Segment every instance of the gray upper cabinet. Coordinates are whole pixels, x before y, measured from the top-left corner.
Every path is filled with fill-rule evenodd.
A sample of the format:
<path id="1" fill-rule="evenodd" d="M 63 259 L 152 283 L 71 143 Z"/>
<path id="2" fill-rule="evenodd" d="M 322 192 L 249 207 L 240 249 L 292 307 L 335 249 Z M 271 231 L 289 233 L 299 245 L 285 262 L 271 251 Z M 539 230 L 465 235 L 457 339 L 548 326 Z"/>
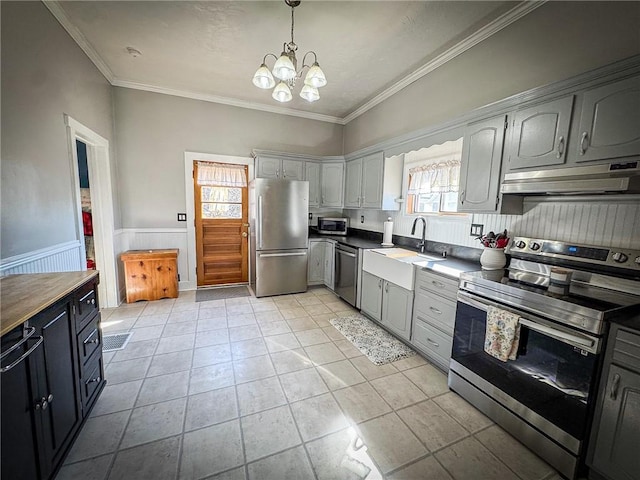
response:
<path id="1" fill-rule="evenodd" d="M 362 158 L 346 162 L 345 169 L 345 187 L 344 208 L 361 208 L 362 174 Z"/>
<path id="2" fill-rule="evenodd" d="M 508 170 L 514 170 L 523 168 L 553 165 L 561 165 L 565 163 L 574 96 L 570 96 L 558 99 L 516 111 L 512 124 L 511 139 L 509 147 Z"/>
<path id="3" fill-rule="evenodd" d="M 589 90 L 583 93 L 579 124 L 569 154 L 570 161 L 581 162 L 601 160 L 627 156 L 640 155 L 640 75 Z"/>
<path id="4" fill-rule="evenodd" d="M 458 201 L 458 212 L 496 212 L 499 202 L 498 194 L 501 176 L 501 166 L 506 120 L 506 116 L 500 116 L 468 125 L 465 131 L 461 161 L 460 184 L 460 191 Z"/>
<path id="5" fill-rule="evenodd" d="M 321 166 L 322 177 L 321 182 L 321 206 L 326 207 L 342 207 L 343 203 L 343 192 L 344 164 L 342 163 L 326 163 Z"/>
<path id="6" fill-rule="evenodd" d="M 401 196 L 402 180 L 402 161 L 401 157 L 385 158 L 383 152 L 378 152 L 346 162 L 345 201 L 344 208 L 363 208 L 389 210 L 399 210 L 399 204 L 395 201 Z"/>
<path id="7" fill-rule="evenodd" d="M 321 185 L 320 164 L 312 162 L 306 162 L 305 169 L 305 178 L 309 183 L 309 207 L 320 207 L 320 191 Z"/>
<path id="8" fill-rule="evenodd" d="M 270 157 L 260 156 L 256 158 L 256 178 L 276 178 L 294 180 L 304 180 L 304 162 L 300 160 L 284 159 Z"/>

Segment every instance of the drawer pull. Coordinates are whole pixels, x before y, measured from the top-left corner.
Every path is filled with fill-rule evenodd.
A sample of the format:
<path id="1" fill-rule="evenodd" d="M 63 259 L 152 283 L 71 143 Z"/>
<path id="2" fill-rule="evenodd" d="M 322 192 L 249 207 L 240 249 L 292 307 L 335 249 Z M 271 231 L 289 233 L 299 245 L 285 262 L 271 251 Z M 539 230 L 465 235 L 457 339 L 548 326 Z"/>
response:
<path id="1" fill-rule="evenodd" d="M 435 286 L 439 288 L 445 288 L 445 284 L 442 283 L 434 280 L 432 280 L 431 283 Z"/>
<path id="2" fill-rule="evenodd" d="M 429 338 L 427 336 L 427 341 L 431 344 L 436 347 L 437 347 L 441 346 L 436 342 L 435 342 Z"/>
<path id="3" fill-rule="evenodd" d="M 430 306 L 429 309 L 433 312 L 439 315 L 443 314 L 442 313 L 440 310 L 434 307 Z"/>
<path id="4" fill-rule="evenodd" d="M 95 335 L 98 333 L 97 330 L 98 329 L 94 329 L 89 336 L 85 339 L 83 343 L 86 345 L 87 344 L 98 344 L 100 340 L 99 341 L 99 337 L 97 337 L 92 340 L 89 340 Z"/>

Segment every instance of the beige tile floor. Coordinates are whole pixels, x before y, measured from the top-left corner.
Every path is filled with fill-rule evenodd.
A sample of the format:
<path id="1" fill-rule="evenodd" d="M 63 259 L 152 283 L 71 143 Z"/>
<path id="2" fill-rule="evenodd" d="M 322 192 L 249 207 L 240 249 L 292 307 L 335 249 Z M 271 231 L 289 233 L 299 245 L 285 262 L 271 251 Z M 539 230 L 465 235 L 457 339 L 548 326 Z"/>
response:
<path id="1" fill-rule="evenodd" d="M 101 311 L 104 332 L 132 331 L 133 335 L 125 350 L 105 354 L 105 378 L 109 381 L 56 480 L 183 479 L 269 480 L 432 479 L 478 480 L 489 479 L 555 480 L 560 478 L 550 467 L 449 389 L 444 374 L 419 356 L 376 367 L 330 325 L 329 319 L 355 311 L 326 289 L 320 288 L 301 294 L 259 299 L 250 297 L 195 303 L 195 292 L 183 292 L 178 299 L 134 304 Z"/>

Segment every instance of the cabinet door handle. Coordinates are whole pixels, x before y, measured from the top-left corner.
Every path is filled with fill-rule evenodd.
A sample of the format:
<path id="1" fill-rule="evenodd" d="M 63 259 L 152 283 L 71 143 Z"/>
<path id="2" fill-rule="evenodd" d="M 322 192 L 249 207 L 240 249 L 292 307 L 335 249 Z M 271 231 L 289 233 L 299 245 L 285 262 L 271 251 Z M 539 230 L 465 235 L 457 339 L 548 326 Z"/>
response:
<path id="1" fill-rule="evenodd" d="M 564 136 L 560 136 L 557 147 L 557 157 L 559 160 L 562 156 L 564 152 L 565 144 Z"/>
<path id="2" fill-rule="evenodd" d="M 37 342 L 22 355 L 17 359 L 10 364 L 4 367 L 0 368 L 0 373 L 6 372 L 10 370 L 20 363 L 32 353 L 43 341 L 43 337 L 39 335 Z M 17 348 L 21 345 L 32 336 L 35 331 L 35 327 L 30 327 L 28 332 L 26 336 L 7 351 L 3 352 L 3 356 L 8 354 Z"/>
<path id="3" fill-rule="evenodd" d="M 439 315 L 443 314 L 442 313 L 440 310 L 434 307 L 430 306 L 429 309 L 433 312 Z"/>
<path id="4" fill-rule="evenodd" d="M 619 374 L 615 374 L 613 380 L 610 391 L 610 398 L 615 401 L 617 397 L 619 385 L 621 377 Z"/>
<path id="5" fill-rule="evenodd" d="M 380 288 L 382 288 L 382 279 L 379 279 L 378 286 Z"/>
<path id="6" fill-rule="evenodd" d="M 286 168 L 283 168 L 283 178 L 286 178 Z"/>
<path id="7" fill-rule="evenodd" d="M 434 346 L 437 347 L 439 347 L 439 344 L 436 342 L 435 342 L 429 338 L 427 336 L 427 342 L 428 342 Z"/>
<path id="8" fill-rule="evenodd" d="M 579 154 L 583 156 L 586 152 L 587 147 L 586 144 L 588 137 L 588 132 L 584 131 L 586 132 L 583 132 L 581 137 L 579 149 Z"/>
<path id="9" fill-rule="evenodd" d="M 465 194 L 465 190 L 462 190 L 460 193 L 459 200 L 460 198 L 460 203 L 463 204 L 464 204 Z"/>

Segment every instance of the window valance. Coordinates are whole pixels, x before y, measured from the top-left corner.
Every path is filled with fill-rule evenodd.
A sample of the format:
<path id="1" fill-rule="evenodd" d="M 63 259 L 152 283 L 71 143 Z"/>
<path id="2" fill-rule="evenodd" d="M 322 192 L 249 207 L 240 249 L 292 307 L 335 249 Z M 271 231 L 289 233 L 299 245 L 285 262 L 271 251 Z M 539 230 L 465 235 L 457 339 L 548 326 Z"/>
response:
<path id="1" fill-rule="evenodd" d="M 229 187 L 247 187 L 247 179 L 244 166 L 240 165 L 215 163 L 209 162 L 198 162 L 198 176 L 197 181 L 198 185 L 222 186 Z"/>
<path id="2" fill-rule="evenodd" d="M 424 194 L 439 193 L 456 192 L 459 190 L 460 170 L 460 160 L 449 160 L 441 162 L 422 165 L 409 169 L 410 179 L 408 193 L 413 195 Z"/>

